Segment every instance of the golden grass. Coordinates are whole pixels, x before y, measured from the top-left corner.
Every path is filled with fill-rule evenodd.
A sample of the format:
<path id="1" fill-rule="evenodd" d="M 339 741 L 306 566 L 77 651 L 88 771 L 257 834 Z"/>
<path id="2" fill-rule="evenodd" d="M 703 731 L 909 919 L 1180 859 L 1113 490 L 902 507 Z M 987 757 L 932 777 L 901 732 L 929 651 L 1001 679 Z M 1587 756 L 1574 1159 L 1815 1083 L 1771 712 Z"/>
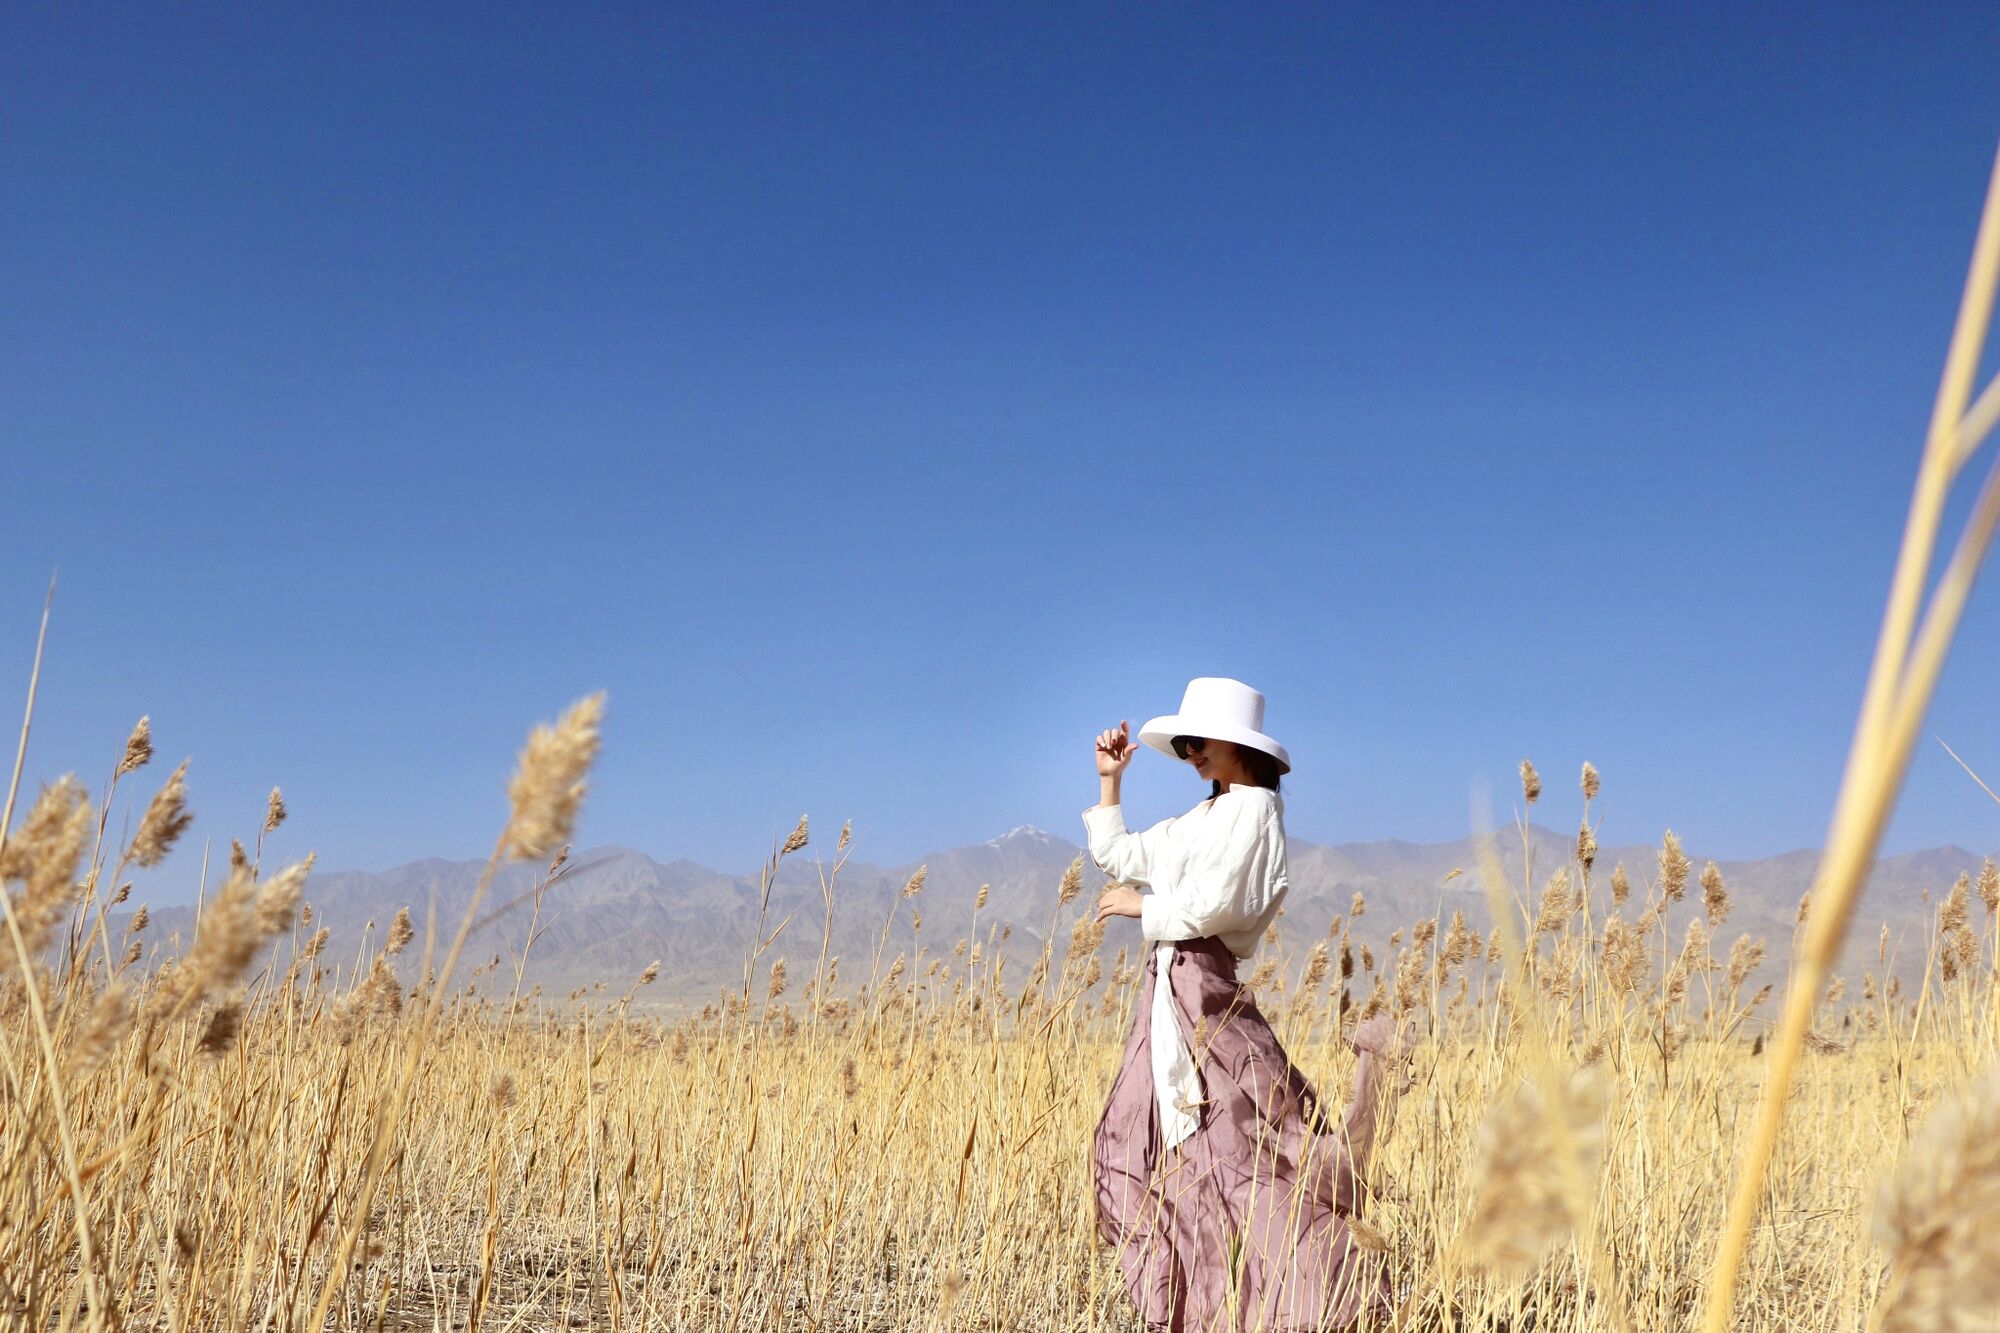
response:
<path id="1" fill-rule="evenodd" d="M 763 984 L 677 1020 L 632 1009 L 643 974 L 616 1001 L 559 1007 L 486 999 L 438 965 L 436 983 L 406 991 L 387 960 L 412 942 L 403 916 L 375 952 L 336 968 L 309 924 L 309 867 L 229 867 L 184 955 L 160 970 L 109 964 L 89 936 L 107 926 L 86 868 L 101 861 L 71 830 L 103 824 L 81 791 L 55 783 L 6 842 L 10 912 L 26 925 L 48 857 L 84 875 L 46 965 L 5 968 L 0 1031 L 7 1116 L 0 1180 L 0 1300 L 23 1326 L 164 1328 L 1129 1329 L 1135 1326 L 1110 1254 L 1095 1238 L 1088 1150 L 1139 980 L 1123 959 L 1106 970 L 1075 865 L 1049 885 L 1050 947 L 1023 967 L 988 937 L 901 955 L 873 981 L 843 986 L 819 943 L 824 921 L 757 932 Z M 1391 1255 L 1406 1328 L 1583 1330 L 1692 1327 L 1726 1213 L 1729 1164 L 1762 1085 L 1759 1002 L 1741 996 L 1749 942 L 1715 953 L 1726 890 L 1705 887 L 1706 925 L 1670 940 L 1662 904 L 1685 889 L 1690 867 L 1669 838 L 1659 878 L 1617 876 L 1621 906 L 1583 844 L 1567 865 L 1480 868 L 1499 918 L 1411 921 L 1379 961 L 1348 932 L 1269 953 L 1258 998 L 1303 1068 L 1337 1098 L 1353 1073 L 1340 1033 L 1368 1011 L 1390 1009 L 1422 1032 L 1377 1151 L 1365 1235 Z M 1997 1047 L 1996 923 L 1983 894 L 1943 886 L 1926 979 L 1905 991 L 1871 972 L 1854 1003 L 1818 1006 L 1822 1046 L 1802 1060 L 1735 1312 L 1740 1328 L 1932 1327 L 1963 1295 L 1992 1191 L 1993 1085 L 1972 1078 Z M 550 792 L 563 834 L 597 729 L 594 699 L 522 753 L 555 771 L 516 780 L 515 792 Z M 822 872 L 833 911 L 846 839 Z M 804 820 L 767 866 L 808 847 Z M 495 857 L 546 842 L 508 835 Z"/>

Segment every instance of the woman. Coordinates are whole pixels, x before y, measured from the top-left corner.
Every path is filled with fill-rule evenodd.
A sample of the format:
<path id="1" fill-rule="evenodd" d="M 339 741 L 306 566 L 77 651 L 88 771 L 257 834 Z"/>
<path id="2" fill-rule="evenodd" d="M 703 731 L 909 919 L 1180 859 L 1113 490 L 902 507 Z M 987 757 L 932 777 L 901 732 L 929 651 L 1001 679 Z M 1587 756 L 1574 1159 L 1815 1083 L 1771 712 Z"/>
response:
<path id="1" fill-rule="evenodd" d="M 1116 882 L 1099 900 L 1097 917 L 1134 916 L 1147 943 L 1146 977 L 1093 1149 L 1099 1232 L 1117 1250 L 1129 1289 L 1148 1330 L 1316 1330 L 1390 1312 L 1390 1290 L 1382 1256 L 1360 1246 L 1348 1225 L 1360 1203 L 1359 1177 L 1372 1143 L 1385 1059 L 1401 1059 L 1411 1039 L 1381 1015 L 1357 1026 L 1349 1041 L 1359 1053 L 1354 1098 L 1344 1125 L 1334 1125 L 1236 974 L 1280 909 L 1288 887 L 1279 779 L 1291 767 L 1284 747 L 1262 732 L 1264 696 L 1238 680 L 1208 677 L 1190 681 L 1179 711 L 1145 724 L 1139 740 L 1186 763 L 1211 784 L 1210 796 L 1187 813 L 1128 833 L 1119 803 L 1121 776 L 1135 753 L 1128 722 L 1096 738 L 1101 803 L 1083 813 L 1092 858 Z"/>

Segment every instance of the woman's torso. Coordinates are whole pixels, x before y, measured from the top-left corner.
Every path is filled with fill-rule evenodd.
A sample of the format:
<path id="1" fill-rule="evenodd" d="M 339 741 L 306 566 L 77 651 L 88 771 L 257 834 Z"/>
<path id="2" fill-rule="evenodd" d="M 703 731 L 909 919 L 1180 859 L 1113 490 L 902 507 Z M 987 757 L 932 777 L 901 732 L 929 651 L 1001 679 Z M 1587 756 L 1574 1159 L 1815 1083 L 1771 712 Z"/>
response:
<path id="1" fill-rule="evenodd" d="M 1265 898 L 1263 910 L 1253 924 L 1214 934 L 1242 964 L 1251 958 L 1263 936 L 1277 916 L 1289 889 L 1283 825 L 1283 802 L 1281 794 L 1271 789 L 1251 786 L 1233 786 L 1224 795 L 1269 802 L 1272 810 L 1272 853 L 1262 887 Z M 1206 845 L 1220 796 L 1206 799 L 1173 823 L 1174 835 L 1166 849 L 1170 862 L 1158 868 L 1160 882 L 1173 883 L 1180 879 L 1189 862 L 1197 856 Z"/>

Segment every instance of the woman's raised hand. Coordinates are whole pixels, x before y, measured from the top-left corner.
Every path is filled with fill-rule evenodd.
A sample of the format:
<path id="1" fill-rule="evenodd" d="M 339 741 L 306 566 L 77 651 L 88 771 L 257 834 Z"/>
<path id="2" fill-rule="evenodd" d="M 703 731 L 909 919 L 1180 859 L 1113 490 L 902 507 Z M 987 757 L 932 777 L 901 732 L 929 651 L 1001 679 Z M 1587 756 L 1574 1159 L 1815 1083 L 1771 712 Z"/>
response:
<path id="1" fill-rule="evenodd" d="M 1102 731 L 1097 736 L 1095 746 L 1096 768 L 1101 777 L 1112 777 L 1120 775 L 1129 764 L 1137 748 L 1130 738 L 1129 721 L 1121 720 L 1119 728 Z"/>
<path id="2" fill-rule="evenodd" d="M 1350 1046 L 1358 1052 L 1371 1053 L 1392 1061 L 1404 1059 L 1413 1051 L 1418 1039 L 1418 1031 L 1414 1021 L 1406 1020 L 1399 1026 L 1388 1015 L 1379 1013 L 1358 1023 L 1348 1039 Z"/>

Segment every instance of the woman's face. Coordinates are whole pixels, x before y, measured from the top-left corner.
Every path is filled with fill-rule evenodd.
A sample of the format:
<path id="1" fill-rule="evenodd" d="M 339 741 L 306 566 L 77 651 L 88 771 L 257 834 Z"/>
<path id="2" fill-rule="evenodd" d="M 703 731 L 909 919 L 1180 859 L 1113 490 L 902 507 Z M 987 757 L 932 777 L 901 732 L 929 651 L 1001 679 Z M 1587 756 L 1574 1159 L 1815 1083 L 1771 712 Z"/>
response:
<path id="1" fill-rule="evenodd" d="M 1224 740 L 1207 739 L 1198 753 L 1191 748 L 1186 760 L 1203 780 L 1219 781 L 1227 785 L 1249 782 L 1249 775 L 1235 744 Z"/>

